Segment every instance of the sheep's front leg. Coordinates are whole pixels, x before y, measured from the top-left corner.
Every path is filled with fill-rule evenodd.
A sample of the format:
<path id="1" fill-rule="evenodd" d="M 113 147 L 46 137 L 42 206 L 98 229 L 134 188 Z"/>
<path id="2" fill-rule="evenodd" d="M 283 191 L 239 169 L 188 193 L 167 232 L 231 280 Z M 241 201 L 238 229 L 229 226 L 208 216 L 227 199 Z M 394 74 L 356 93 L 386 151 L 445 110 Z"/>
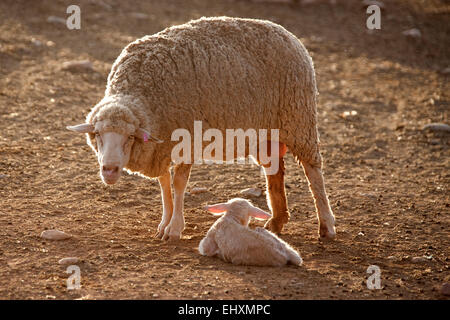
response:
<path id="1" fill-rule="evenodd" d="M 161 191 L 161 195 L 163 207 L 163 212 L 162 219 L 159 225 L 157 230 L 156 237 L 160 239 L 163 237 L 166 226 L 168 225 L 171 219 L 173 211 L 173 203 L 171 185 L 171 177 L 170 170 L 166 170 L 168 171 L 162 176 L 158 177 L 159 182 Z"/>
<path id="2" fill-rule="evenodd" d="M 185 223 L 183 213 L 184 195 L 187 183 L 188 182 L 191 168 L 191 164 L 178 164 L 174 169 L 173 183 L 174 193 L 174 204 L 173 213 L 171 219 L 169 223 L 166 227 L 164 231 L 163 240 L 176 240 L 181 238 L 181 234 L 184 229 Z"/>

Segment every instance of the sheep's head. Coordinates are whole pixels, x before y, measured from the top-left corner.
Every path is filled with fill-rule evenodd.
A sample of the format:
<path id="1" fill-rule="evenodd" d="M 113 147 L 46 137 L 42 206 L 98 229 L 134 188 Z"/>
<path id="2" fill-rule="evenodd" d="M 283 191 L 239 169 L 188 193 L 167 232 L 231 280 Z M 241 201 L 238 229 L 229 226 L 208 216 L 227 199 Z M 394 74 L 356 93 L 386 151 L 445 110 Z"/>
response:
<path id="1" fill-rule="evenodd" d="M 220 215 L 225 214 L 245 226 L 247 226 L 251 216 L 257 219 L 264 220 L 271 218 L 271 214 L 268 213 L 252 205 L 250 201 L 240 198 L 234 198 L 225 203 L 221 203 L 213 205 L 209 205 L 205 207 L 206 210 L 216 215 Z"/>
<path id="2" fill-rule="evenodd" d="M 119 180 L 122 170 L 128 164 L 134 143 L 149 143 L 147 142 L 161 143 L 162 141 L 154 137 L 146 130 L 136 125 L 132 119 L 127 119 L 129 110 L 117 108 L 104 108 L 98 112 L 92 120 L 92 123 L 86 123 L 73 126 L 68 126 L 67 129 L 80 133 L 88 133 L 88 144 L 94 149 L 97 154 L 100 170 L 100 174 L 102 181 L 106 184 L 114 184 Z"/>

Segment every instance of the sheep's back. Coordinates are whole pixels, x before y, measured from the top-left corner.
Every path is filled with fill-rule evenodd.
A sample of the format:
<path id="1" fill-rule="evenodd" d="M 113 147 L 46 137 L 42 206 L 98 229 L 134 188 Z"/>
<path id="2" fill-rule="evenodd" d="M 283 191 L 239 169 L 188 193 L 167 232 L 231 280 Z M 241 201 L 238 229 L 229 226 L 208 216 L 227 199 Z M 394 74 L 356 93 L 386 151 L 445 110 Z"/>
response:
<path id="1" fill-rule="evenodd" d="M 293 103 L 294 98 L 302 99 L 301 94 L 292 91 L 292 84 L 308 86 L 311 94 L 315 96 L 315 83 L 312 64 L 308 54 L 298 39 L 279 25 L 260 20 L 229 18 L 204 18 L 179 26 L 171 27 L 159 33 L 139 39 L 126 47 L 115 63 L 109 77 L 108 93 L 112 94 L 117 93 L 138 93 L 147 98 L 152 112 L 156 109 L 163 114 L 172 115 L 176 111 L 182 125 L 190 120 L 204 120 L 208 126 L 219 128 L 281 128 L 280 112 L 295 113 L 299 111 L 291 108 L 302 108 L 302 103 Z"/>

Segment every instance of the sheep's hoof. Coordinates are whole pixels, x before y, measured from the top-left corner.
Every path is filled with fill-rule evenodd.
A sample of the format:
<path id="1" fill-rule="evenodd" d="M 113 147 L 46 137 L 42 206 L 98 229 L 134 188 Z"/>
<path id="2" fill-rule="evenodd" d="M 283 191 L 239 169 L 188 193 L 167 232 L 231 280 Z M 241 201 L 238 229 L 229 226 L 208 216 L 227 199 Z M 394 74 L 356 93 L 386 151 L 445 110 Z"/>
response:
<path id="1" fill-rule="evenodd" d="M 164 235 L 164 231 L 163 230 L 159 230 L 161 231 L 158 231 L 155 233 L 154 238 L 158 239 L 162 239 L 163 235 Z"/>
<path id="2" fill-rule="evenodd" d="M 166 234 L 162 237 L 162 240 L 170 242 L 174 242 L 180 240 L 181 238 L 181 234 L 174 234 L 170 235 Z"/>
<path id="3" fill-rule="evenodd" d="M 270 231 L 276 234 L 280 234 L 282 230 L 284 223 L 280 221 L 273 218 L 270 218 L 266 223 L 264 227 Z"/>
<path id="4" fill-rule="evenodd" d="M 336 237 L 336 233 L 335 228 L 334 226 L 330 227 L 328 227 L 324 225 L 320 225 L 319 230 L 319 240 L 322 241 L 334 240 Z"/>

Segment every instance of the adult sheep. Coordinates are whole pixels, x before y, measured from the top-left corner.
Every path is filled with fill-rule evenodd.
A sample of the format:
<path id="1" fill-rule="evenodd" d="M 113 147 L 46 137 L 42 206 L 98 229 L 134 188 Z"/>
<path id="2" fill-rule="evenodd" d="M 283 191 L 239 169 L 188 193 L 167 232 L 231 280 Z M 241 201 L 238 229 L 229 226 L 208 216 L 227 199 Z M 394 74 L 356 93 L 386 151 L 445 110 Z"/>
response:
<path id="1" fill-rule="evenodd" d="M 319 235 L 324 238 L 335 238 L 334 216 L 328 202 L 321 170 L 322 160 L 319 151 L 319 140 L 317 128 L 316 99 L 317 93 L 315 75 L 311 58 L 299 39 L 282 27 L 269 21 L 223 17 L 196 19 L 182 25 L 170 27 L 154 35 L 146 36 L 131 43 L 125 48 L 112 66 L 104 97 L 89 113 L 85 123 L 67 128 L 80 133 L 87 133 L 87 142 L 97 154 L 103 183 L 112 184 L 117 182 L 123 169 L 149 177 L 157 177 L 160 183 L 163 207 L 162 220 L 158 227 L 157 236 L 163 239 L 179 239 L 184 228 L 183 206 L 184 194 L 190 173 L 192 160 L 177 164 L 174 168 L 173 182 L 174 196 L 172 200 L 170 167 L 172 149 L 178 142 L 170 140 L 174 130 L 182 128 L 194 133 L 194 121 L 202 121 L 204 129 L 213 128 L 225 132 L 227 128 L 279 129 L 279 167 L 275 174 L 266 174 L 268 204 L 273 216 L 266 224 L 266 228 L 278 234 L 289 218 L 284 185 L 284 165 L 283 156 L 287 147 L 302 165 L 314 198 L 319 222 Z"/>

